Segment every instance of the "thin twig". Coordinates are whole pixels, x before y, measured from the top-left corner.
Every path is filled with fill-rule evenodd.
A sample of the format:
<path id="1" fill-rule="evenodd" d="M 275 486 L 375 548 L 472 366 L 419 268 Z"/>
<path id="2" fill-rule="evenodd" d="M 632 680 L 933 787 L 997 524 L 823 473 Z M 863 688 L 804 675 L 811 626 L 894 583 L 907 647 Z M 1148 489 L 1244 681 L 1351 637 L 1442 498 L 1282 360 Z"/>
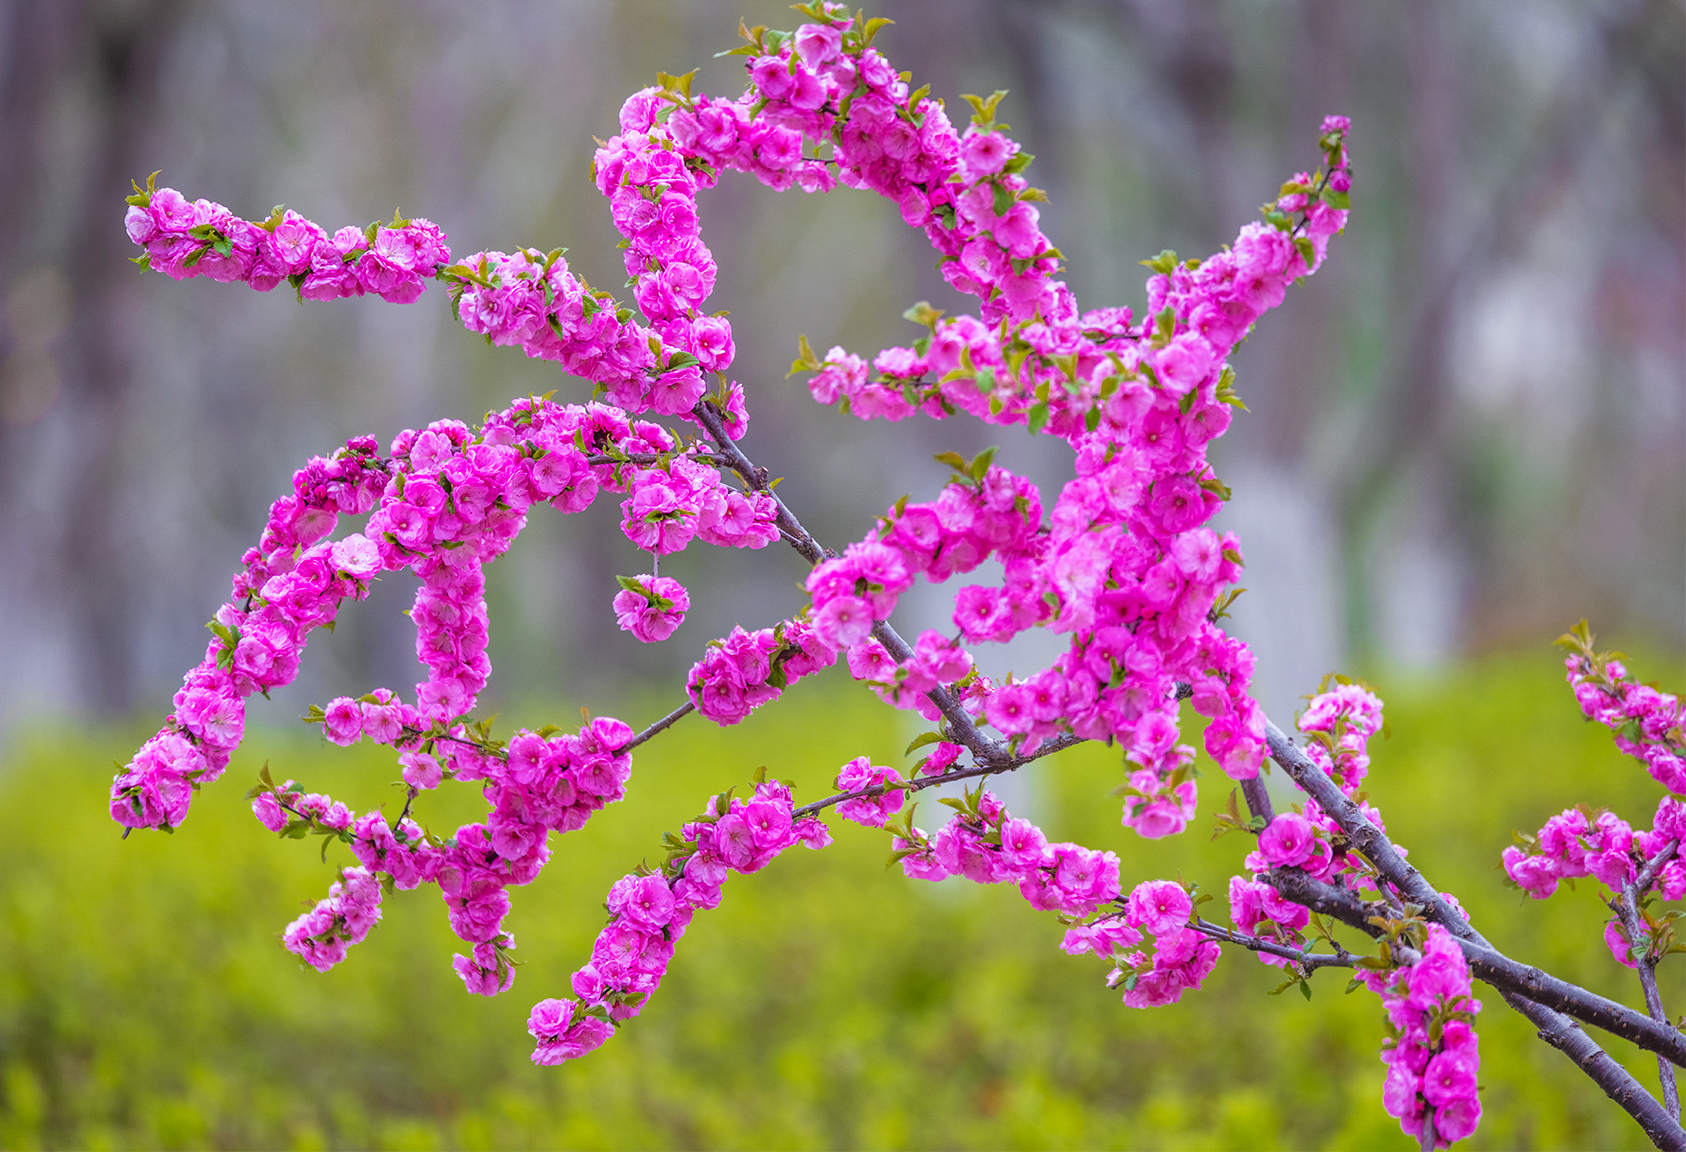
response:
<path id="1" fill-rule="evenodd" d="M 733 467 L 733 462 L 727 458 L 706 450 L 693 450 L 662 453 L 641 453 L 595 454 L 587 456 L 586 462 L 590 467 L 628 463 L 638 465 L 653 465 L 679 457 L 687 458 L 719 467 Z"/>
<path id="2" fill-rule="evenodd" d="M 1433 1119 L 1435 1110 L 1425 1105 L 1422 1128 L 1419 1138 L 1419 1147 L 1422 1152 L 1433 1152 L 1438 1141 Z"/>
<path id="3" fill-rule="evenodd" d="M 1651 953 L 1649 934 L 1644 929 L 1639 903 L 1639 893 L 1644 890 L 1635 882 L 1624 883 L 1619 897 L 1613 904 L 1626 929 L 1630 958 L 1634 960 L 1650 1017 L 1668 1027 L 1669 1019 L 1663 1005 L 1655 976 L 1656 960 Z M 1680 1105 L 1674 1067 L 1660 1054 L 1657 1058 L 1663 1105 L 1677 1121 L 1680 1116 Z M 1640 951 L 1637 946 L 1643 938 L 1648 945 Z"/>
<path id="4" fill-rule="evenodd" d="M 1306 973 L 1323 968 L 1335 967 L 1350 968 L 1356 964 L 1356 958 L 1336 944 L 1336 953 L 1318 953 L 1285 945 L 1254 935 L 1243 934 L 1202 919 L 1189 923 L 1189 928 L 1217 941 L 1234 944 L 1255 952 L 1261 952 L 1288 960 L 1298 965 Z"/>
<path id="5" fill-rule="evenodd" d="M 688 700 L 662 718 L 639 732 L 616 752 L 626 752 L 640 745 L 671 726 L 696 709 L 694 702 Z"/>
<path id="6" fill-rule="evenodd" d="M 1640 894 L 1648 890 L 1663 866 L 1676 856 L 1680 847 L 1680 840 L 1675 840 L 1670 842 L 1653 857 L 1640 872 L 1633 885 Z"/>
<path id="7" fill-rule="evenodd" d="M 927 776 L 897 784 L 872 786 L 836 794 L 795 809 L 792 815 L 793 819 L 813 814 L 847 800 L 880 796 L 889 791 L 896 790 L 912 793 L 954 782 L 1013 771 L 1035 761 L 1083 742 L 1081 737 L 1063 737 L 1058 739 L 1044 742 L 1034 753 L 1011 756 L 1005 763 L 989 764 L 953 769 L 940 774 Z"/>

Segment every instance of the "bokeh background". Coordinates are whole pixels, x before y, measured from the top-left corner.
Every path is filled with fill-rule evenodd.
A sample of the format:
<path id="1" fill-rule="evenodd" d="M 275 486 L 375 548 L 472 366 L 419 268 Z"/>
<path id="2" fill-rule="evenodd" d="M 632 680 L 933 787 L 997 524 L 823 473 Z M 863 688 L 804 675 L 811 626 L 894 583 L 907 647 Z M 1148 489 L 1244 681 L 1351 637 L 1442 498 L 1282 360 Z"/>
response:
<path id="1" fill-rule="evenodd" d="M 584 387 L 460 329 L 437 290 L 407 308 L 366 299 L 324 305 L 137 272 L 120 221 L 128 180 L 147 176 L 258 218 L 279 200 L 332 228 L 405 211 L 443 224 L 456 251 L 560 244 L 592 283 L 619 284 L 615 235 L 586 171 L 626 92 L 692 66 L 709 92 L 737 90 L 736 21 L 791 27 L 801 18 L 770 2 L 4 0 L 0 5 L 0 848 L 0 1144 L 988 1144 L 1369 1143 L 1381 1139 L 1375 1009 L 1328 986 L 1313 1005 L 1264 1000 L 1269 975 L 1234 960 L 1206 1006 L 1128 1015 L 1005 894 L 918 893 L 880 870 L 872 836 L 747 884 L 619 1053 L 559 1074 L 523 1070 L 519 1017 L 582 956 L 601 891 L 709 793 L 762 763 L 813 788 L 850 754 L 897 755 L 909 732 L 831 682 L 729 734 L 689 733 L 640 761 L 640 811 L 554 865 L 515 929 L 531 962 L 515 992 L 488 1006 L 453 989 L 437 912 L 412 899 L 340 973 L 297 973 L 273 933 L 332 873 L 298 845 L 273 845 L 240 817 L 238 784 L 267 756 L 310 785 L 377 803 L 391 766 L 351 763 L 282 727 L 309 702 L 415 680 L 405 581 L 392 578 L 313 647 L 301 679 L 253 718 L 269 725 L 179 836 L 116 843 L 99 810 L 100 776 L 155 724 L 267 508 L 306 456 L 444 416 L 473 420 L 516 395 Z M 1328 266 L 1265 320 L 1234 359 L 1249 408 L 1214 453 L 1249 564 L 1235 627 L 1258 651 L 1260 699 L 1281 722 L 1329 669 L 1361 671 L 1394 701 L 1395 821 L 1507 943 L 1632 998 L 1590 936 L 1590 892 L 1524 913 L 1489 868 L 1511 830 L 1575 801 L 1626 802 L 1640 821 L 1656 797 L 1574 716 L 1545 643 L 1582 615 L 1678 688 L 1686 639 L 1686 19 L 1679 0 L 1113 0 L 901 0 L 879 44 L 943 98 L 1008 88 L 1003 110 L 1051 198 L 1043 216 L 1084 306 L 1141 303 L 1145 256 L 1214 251 L 1292 171 L 1311 165 L 1324 112 L 1354 117 L 1355 213 Z M 1054 485 L 1067 465 L 1050 446 L 958 422 L 867 425 L 818 408 L 785 373 L 799 333 L 866 353 L 914 334 L 899 314 L 916 299 L 960 307 L 890 206 L 848 190 L 810 199 L 731 179 L 702 200 L 754 416 L 747 447 L 823 541 L 844 543 L 903 492 L 933 492 L 945 473 L 930 454 L 1002 444 L 1002 463 Z M 697 548 L 671 561 L 697 605 L 673 641 L 645 648 L 613 628 L 614 573 L 643 570 L 608 504 L 580 517 L 540 516 L 491 575 L 494 677 L 485 702 L 508 723 L 563 721 L 582 704 L 641 724 L 677 702 L 680 675 L 713 635 L 771 623 L 800 605 L 798 557 Z M 1524 1031 L 1486 1046 L 1491 1069 L 1512 1062 L 1484 1138 L 1493 1143 L 1631 1143 L 1638 1131 L 1531 1052 Z M 1129 852 L 1127 875 L 1176 874 L 1221 887 L 1238 844 L 1149 857 L 1115 825 L 1115 764 L 1077 758 L 1016 789 L 1014 800 L 1066 834 Z M 994 671 L 1043 663 L 1029 638 L 992 658 Z M 944 623 L 938 598 L 907 605 L 908 628 Z"/>

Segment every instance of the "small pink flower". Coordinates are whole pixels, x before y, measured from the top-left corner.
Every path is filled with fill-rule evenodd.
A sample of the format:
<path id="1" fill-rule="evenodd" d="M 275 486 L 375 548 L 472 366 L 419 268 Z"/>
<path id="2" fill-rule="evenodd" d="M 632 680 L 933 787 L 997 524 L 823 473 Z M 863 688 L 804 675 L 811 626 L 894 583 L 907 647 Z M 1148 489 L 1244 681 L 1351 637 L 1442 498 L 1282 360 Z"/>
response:
<path id="1" fill-rule="evenodd" d="M 1192 901 L 1181 885 L 1172 881 L 1143 881 L 1132 892 L 1128 900 L 1126 921 L 1133 927 L 1143 928 L 1157 937 L 1183 928 L 1192 912 Z"/>
<path id="2" fill-rule="evenodd" d="M 329 741 L 342 746 L 349 746 L 358 742 L 363 734 L 363 715 L 359 702 L 348 697 L 340 697 L 330 702 L 325 712 L 324 731 Z"/>
<path id="3" fill-rule="evenodd" d="M 1276 815 L 1259 836 L 1259 850 L 1272 867 L 1293 867 L 1302 864 L 1312 855 L 1316 841 L 1315 833 L 1310 823 L 1302 816 L 1290 812 Z"/>

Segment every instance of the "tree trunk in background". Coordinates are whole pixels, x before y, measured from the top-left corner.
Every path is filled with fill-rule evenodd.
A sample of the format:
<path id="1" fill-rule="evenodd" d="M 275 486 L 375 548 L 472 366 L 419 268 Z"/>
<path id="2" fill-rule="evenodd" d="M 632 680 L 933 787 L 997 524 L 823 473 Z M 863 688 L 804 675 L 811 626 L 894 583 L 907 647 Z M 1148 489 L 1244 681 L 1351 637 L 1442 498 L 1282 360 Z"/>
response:
<path id="1" fill-rule="evenodd" d="M 0 522 L 7 551 L 34 559 L 34 573 L 73 630 L 76 691 L 85 704 L 108 714 L 134 704 L 137 591 L 124 555 L 129 547 L 124 514 L 124 425 L 134 343 L 128 324 L 131 277 L 126 262 L 132 252 L 117 215 L 153 123 L 163 62 L 186 4 L 177 0 L 124 4 L 54 0 L 14 0 L 0 111 L 5 147 L 0 150 L 0 269 L 26 269 L 6 284 L 14 314 L 26 309 L 32 287 L 46 292 L 56 275 L 68 291 L 68 326 L 56 351 L 62 391 L 40 397 L 0 431 L 8 476 Z M 49 475 L 63 501 L 45 508 L 28 508 L 22 498 L 30 489 L 15 482 L 21 470 L 37 482 Z M 57 405 L 74 443 L 51 452 L 33 427 Z M 81 111 L 82 147 L 64 155 L 65 116 Z M 50 183 L 55 161 L 73 166 L 74 179 Z M 30 332 L 12 331 L 13 351 L 22 351 Z M 48 268 L 47 279 L 24 280 L 31 266 Z M 53 132 L 60 133 L 60 156 L 48 157 Z"/>

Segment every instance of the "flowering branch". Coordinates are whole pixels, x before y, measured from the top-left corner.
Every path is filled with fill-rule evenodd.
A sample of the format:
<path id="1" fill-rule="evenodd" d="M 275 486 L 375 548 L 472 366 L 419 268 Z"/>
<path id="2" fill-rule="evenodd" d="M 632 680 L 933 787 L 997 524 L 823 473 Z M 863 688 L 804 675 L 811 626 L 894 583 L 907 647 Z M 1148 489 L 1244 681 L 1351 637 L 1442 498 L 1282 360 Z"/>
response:
<path id="1" fill-rule="evenodd" d="M 1468 939 L 1458 941 L 1473 974 L 1502 992 L 1514 993 L 1598 1027 L 1672 1061 L 1686 1055 L 1686 1037 L 1665 1022 L 1661 1024 L 1631 1009 Z M 1316 880 L 1299 869 L 1283 868 L 1270 871 L 1267 881 L 1288 900 L 1374 936 L 1383 935 L 1375 921 L 1388 918 L 1393 911 L 1385 903 L 1362 900 L 1349 889 Z"/>
<path id="2" fill-rule="evenodd" d="M 1337 787 L 1332 778 L 1273 724 L 1267 724 L 1266 734 L 1270 757 L 1315 801 L 1389 884 L 1462 943 L 1477 945 L 1476 949 L 1464 948 L 1473 970 L 1487 978 L 1477 965 L 1484 955 L 1503 958 L 1397 851 L 1385 834 Z M 1686 1131 L 1642 1086 L 1566 1015 L 1492 979 L 1510 1005 L 1535 1024 L 1541 1038 L 1564 1053 L 1640 1124 L 1657 1147 L 1686 1150 Z M 1612 1004 L 1623 1029 L 1611 1029 L 1679 1063 L 1686 1063 L 1686 1036 L 1642 1015 Z M 1579 1006 L 1592 996 L 1576 988 L 1572 1002 Z M 1486 970 L 1498 976 L 1498 965 Z"/>
<path id="3" fill-rule="evenodd" d="M 794 817 L 808 816 L 841 803 L 853 800 L 875 798 L 897 791 L 912 793 L 950 783 L 1013 771 L 1034 761 L 1084 742 L 1081 738 L 1069 736 L 1046 742 L 1032 754 L 1009 754 L 1006 761 L 992 761 L 963 768 L 958 768 L 904 782 L 879 784 L 841 792 L 795 809 Z"/>

